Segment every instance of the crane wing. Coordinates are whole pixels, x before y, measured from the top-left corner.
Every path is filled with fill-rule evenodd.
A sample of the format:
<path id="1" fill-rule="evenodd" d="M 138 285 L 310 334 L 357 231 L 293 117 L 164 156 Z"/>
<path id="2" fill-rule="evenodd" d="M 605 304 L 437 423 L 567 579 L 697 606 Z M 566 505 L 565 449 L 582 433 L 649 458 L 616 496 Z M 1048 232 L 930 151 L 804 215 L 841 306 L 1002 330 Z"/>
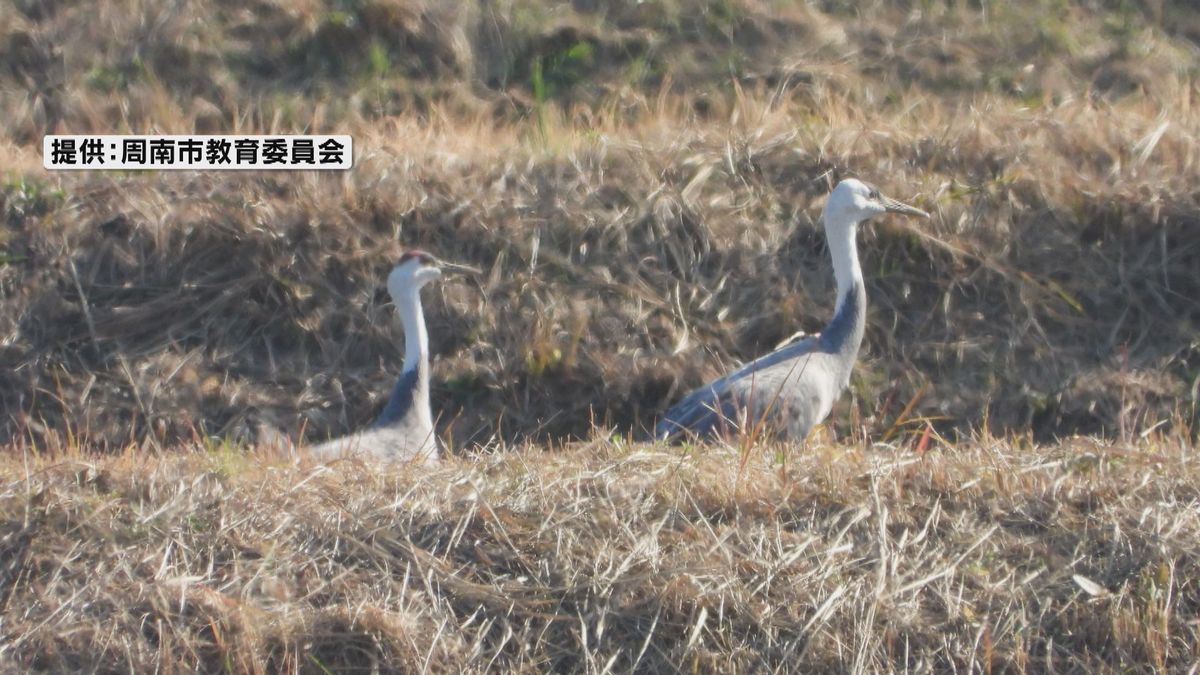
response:
<path id="1" fill-rule="evenodd" d="M 666 440 L 685 433 L 706 435 L 725 430 L 736 430 L 739 423 L 741 411 L 752 405 L 756 392 L 768 403 L 775 397 L 777 389 L 803 365 L 793 362 L 816 351 L 818 346 L 817 337 L 809 337 L 786 346 L 748 363 L 728 374 L 694 390 L 669 409 L 655 429 L 655 438 Z"/>

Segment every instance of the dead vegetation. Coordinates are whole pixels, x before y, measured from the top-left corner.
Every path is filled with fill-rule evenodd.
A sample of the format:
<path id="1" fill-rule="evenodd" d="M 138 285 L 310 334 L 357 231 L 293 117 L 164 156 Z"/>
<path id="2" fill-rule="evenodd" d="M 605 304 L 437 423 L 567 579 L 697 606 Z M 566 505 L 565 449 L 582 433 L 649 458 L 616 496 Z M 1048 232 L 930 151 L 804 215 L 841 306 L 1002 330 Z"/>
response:
<path id="1" fill-rule="evenodd" d="M 1200 244 L 1195 236 L 1197 196 L 1194 12 L 1174 3 L 1096 13 L 1082 7 L 1024 12 L 882 5 L 861 17 L 836 4 L 774 12 L 756 3 L 481 4 L 362 1 L 290 4 L 201 1 L 164 5 L 134 1 L 104 3 L 98 13 L 66 3 L 9 6 L 0 50 L 8 56 L 6 147 L 16 163 L 1 192 L 5 225 L 0 243 L 1 439 L 27 438 L 49 448 L 74 438 L 114 449 L 130 442 L 164 446 L 201 434 L 246 439 L 267 426 L 319 439 L 370 419 L 398 364 L 398 334 L 379 282 L 401 245 L 418 245 L 486 268 L 489 274 L 430 297 L 443 429 L 458 447 L 498 440 L 584 438 L 596 422 L 639 434 L 671 399 L 731 362 L 757 355 L 798 330 L 818 331 L 827 313 L 832 284 L 816 217 L 823 194 L 838 176 L 856 172 L 937 214 L 928 229 L 883 222 L 862 238 L 872 307 L 865 356 L 852 397 L 867 428 L 880 433 L 920 391 L 911 417 L 936 421 L 939 431 L 1028 429 L 1045 438 L 1079 431 L 1120 436 L 1178 419 L 1195 428 Z M 32 167 L 43 131 L 324 131 L 353 132 L 362 153 L 347 175 L 50 175 Z M 1101 87 L 1100 62 L 1154 75 L 1122 87 Z M 1005 49 L 1028 63 L 1011 73 L 998 64 Z M 609 44 L 592 28 L 611 26 Z"/>
<path id="2" fill-rule="evenodd" d="M 12 2 L 0 8 L 0 500 L 0 670 L 390 670 L 841 670 L 1184 671 L 1197 665 L 1197 406 L 1200 371 L 1199 13 L 1187 2 L 906 3 L 765 3 L 757 0 L 610 2 L 335 0 Z M 935 214 L 927 227 L 883 220 L 860 237 L 870 300 L 865 349 L 849 394 L 811 448 L 702 449 L 629 445 L 679 393 L 801 331 L 818 331 L 831 310 L 833 281 L 816 216 L 830 184 L 854 173 Z M 454 456 L 445 468 L 417 474 L 345 462 L 328 471 L 265 460 L 245 446 L 266 430 L 321 440 L 372 419 L 400 364 L 399 334 L 381 279 L 407 245 L 484 268 L 483 276 L 439 285 L 425 296 L 435 351 L 434 407 Z M 39 167 L 43 133 L 195 132 L 353 133 L 359 154 L 346 174 L 47 173 Z"/>
<path id="3" fill-rule="evenodd" d="M 883 445 L 864 450 L 819 446 L 780 467 L 757 452 L 748 462 L 717 448 L 693 455 L 597 442 L 550 454 L 534 448 L 452 461 L 434 472 L 343 463 L 330 467 L 298 467 L 236 452 L 183 453 L 149 460 L 135 453 L 103 459 L 11 457 L 0 468 L 1 663 L 6 670 L 313 672 L 618 671 L 674 672 L 857 671 L 1182 672 L 1200 662 L 1200 476 L 1189 444 L 1156 436 L 1133 448 L 1079 440 L 1044 448 L 988 438 L 923 455 Z"/>

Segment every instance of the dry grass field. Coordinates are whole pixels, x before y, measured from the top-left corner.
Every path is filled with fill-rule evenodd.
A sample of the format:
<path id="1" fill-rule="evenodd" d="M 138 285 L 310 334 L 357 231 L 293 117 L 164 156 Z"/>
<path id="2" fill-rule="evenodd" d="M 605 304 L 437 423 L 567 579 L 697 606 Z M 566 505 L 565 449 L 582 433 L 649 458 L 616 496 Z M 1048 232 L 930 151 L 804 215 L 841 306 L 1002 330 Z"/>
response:
<path id="1" fill-rule="evenodd" d="M 147 462 L 136 451 L 104 460 L 77 458 L 8 463 L 1 475 L 3 618 L 0 657 L 10 670 L 305 672 L 601 672 L 917 671 L 1186 672 L 1200 660 L 1200 473 L 1192 446 L 1159 438 L 1129 449 L 1081 439 L 1044 449 L 987 438 L 918 455 L 903 447 L 823 447 L 779 466 L 758 454 L 743 464 L 737 454 L 715 449 L 686 453 L 598 441 L 551 453 L 535 447 L 454 459 L 438 470 L 388 471 L 354 462 L 302 468 L 243 453 L 175 454 Z"/>
<path id="2" fill-rule="evenodd" d="M 139 672 L 645 671 L 1196 672 L 1200 667 L 1200 122 L 1200 11 L 1184 0 L 774 2 L 767 0 L 489 0 L 251 0 L 0 0 L 0 670 Z M 818 332 L 833 309 L 833 281 L 818 213 L 830 186 L 852 174 L 934 214 L 928 222 L 879 219 L 859 236 L 869 302 L 867 336 L 849 392 L 803 448 L 759 443 L 664 446 L 640 441 L 656 416 L 691 387 L 804 331 Z M 434 409 L 451 457 L 437 469 L 295 463 L 261 442 L 271 436 L 312 442 L 360 428 L 377 414 L 401 364 L 401 334 L 382 281 L 403 248 L 416 246 L 484 270 L 428 288 L 423 297 L 433 339 Z M 351 133 L 357 154 L 349 172 L 50 172 L 40 168 L 44 133 Z"/>

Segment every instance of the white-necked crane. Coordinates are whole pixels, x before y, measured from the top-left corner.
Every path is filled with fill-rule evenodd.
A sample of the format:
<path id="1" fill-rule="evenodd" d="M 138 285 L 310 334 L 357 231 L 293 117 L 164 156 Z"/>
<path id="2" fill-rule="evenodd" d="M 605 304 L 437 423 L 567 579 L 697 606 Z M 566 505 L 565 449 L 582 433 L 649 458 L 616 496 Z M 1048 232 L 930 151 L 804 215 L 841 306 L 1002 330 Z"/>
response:
<path id="1" fill-rule="evenodd" d="M 875 187 L 854 178 L 841 181 L 829 195 L 822 214 L 837 285 L 837 301 L 833 318 L 819 336 L 811 336 L 767 354 L 695 390 L 671 407 L 656 426 L 655 435 L 657 439 L 670 440 L 685 436 L 724 436 L 761 429 L 770 435 L 791 440 L 804 440 L 813 426 L 824 420 L 847 385 L 864 335 L 866 315 L 866 294 L 856 248 L 857 225 L 870 217 L 891 212 L 928 218 L 925 212 L 882 195 Z"/>

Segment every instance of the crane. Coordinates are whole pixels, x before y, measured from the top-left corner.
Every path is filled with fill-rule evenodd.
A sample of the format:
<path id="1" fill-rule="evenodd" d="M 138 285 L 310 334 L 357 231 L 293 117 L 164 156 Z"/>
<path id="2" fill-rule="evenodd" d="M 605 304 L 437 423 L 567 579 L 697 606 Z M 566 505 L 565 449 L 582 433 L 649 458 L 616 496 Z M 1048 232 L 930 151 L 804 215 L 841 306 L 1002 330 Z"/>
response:
<path id="1" fill-rule="evenodd" d="M 316 458 L 327 459 L 350 455 L 365 455 L 387 460 L 438 463 L 440 442 L 436 437 L 429 397 L 429 342 L 419 291 L 429 283 L 441 278 L 444 270 L 480 272 L 473 268 L 441 261 L 422 250 L 409 250 L 403 254 L 387 278 L 387 289 L 402 321 L 405 338 L 405 353 L 401 373 L 379 417 L 365 430 L 312 447 L 309 452 Z"/>
<path id="2" fill-rule="evenodd" d="M 654 430 L 656 439 L 673 440 L 686 436 L 723 436 L 760 429 L 783 439 L 804 440 L 812 427 L 826 418 L 834 403 L 847 386 L 864 334 L 866 315 L 866 295 L 856 247 L 857 225 L 869 218 L 889 212 L 929 218 L 926 212 L 882 195 L 874 186 L 850 177 L 840 182 L 828 197 L 822 214 L 837 286 L 837 299 L 833 318 L 821 333 L 782 347 L 692 391 L 667 411 Z"/>

